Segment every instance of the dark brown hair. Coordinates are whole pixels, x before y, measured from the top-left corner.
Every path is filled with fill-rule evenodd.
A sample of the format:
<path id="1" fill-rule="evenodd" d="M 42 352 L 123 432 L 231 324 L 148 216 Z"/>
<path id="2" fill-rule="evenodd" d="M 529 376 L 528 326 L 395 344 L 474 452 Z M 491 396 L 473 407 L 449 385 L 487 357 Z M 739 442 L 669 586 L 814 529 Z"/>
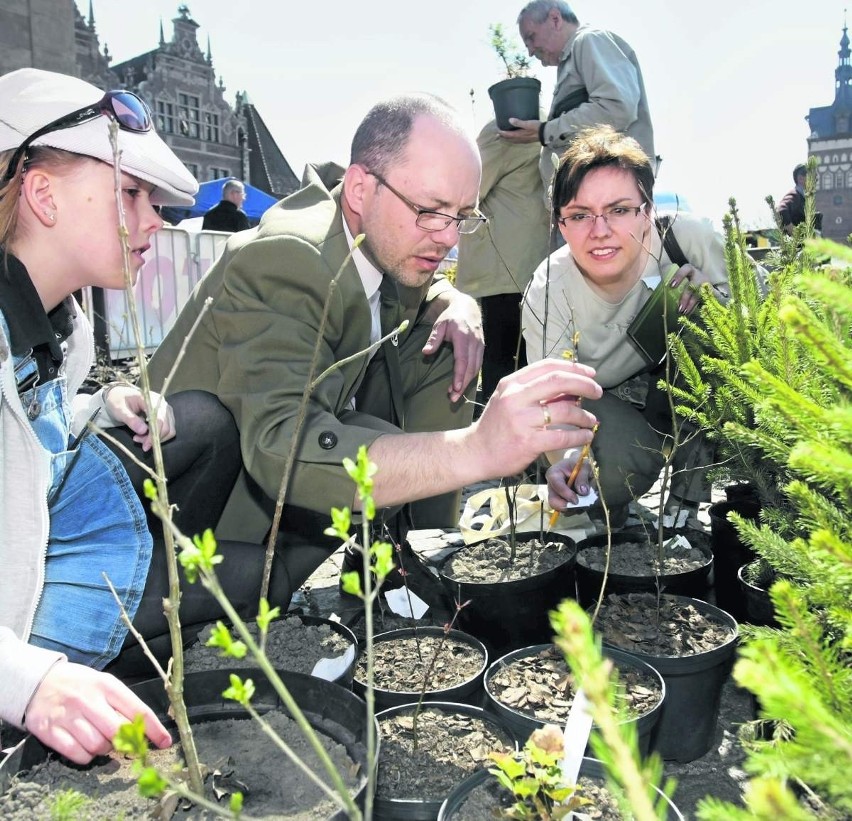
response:
<path id="1" fill-rule="evenodd" d="M 586 175 L 597 168 L 612 167 L 624 170 L 633 175 L 639 188 L 644 203 L 651 203 L 653 196 L 654 175 L 651 162 L 637 141 L 607 125 L 585 129 L 580 132 L 560 159 L 553 185 L 553 218 L 560 216 L 560 209 L 574 199 Z"/>

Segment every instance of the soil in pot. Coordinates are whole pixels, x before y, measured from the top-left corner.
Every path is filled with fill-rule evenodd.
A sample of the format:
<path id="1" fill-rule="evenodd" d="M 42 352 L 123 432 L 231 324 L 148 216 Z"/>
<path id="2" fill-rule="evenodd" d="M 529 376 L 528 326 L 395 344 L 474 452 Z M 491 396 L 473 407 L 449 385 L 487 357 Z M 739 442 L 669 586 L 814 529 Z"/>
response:
<path id="1" fill-rule="evenodd" d="M 473 772 L 487 763 L 491 751 L 509 752 L 516 749 L 517 739 L 497 718 L 476 707 L 442 702 L 424 702 L 417 718 L 417 746 L 414 745 L 414 720 L 415 704 L 399 705 L 377 714 L 380 731 L 380 749 L 375 810 L 377 818 L 394 819 L 435 819 L 441 804 L 453 788 Z"/>
<path id="2" fill-rule="evenodd" d="M 317 676 L 350 687 L 359 645 L 353 632 L 345 626 L 327 619 L 292 614 L 272 622 L 268 631 L 266 653 L 274 668 Z M 231 657 L 221 655 L 219 648 L 204 646 L 214 626 L 210 625 L 199 633 L 198 641 L 184 651 L 185 670 L 189 672 L 215 669 L 230 670 L 235 666 L 258 667 L 250 653 L 238 663 Z M 254 638 L 258 637 L 257 623 L 249 623 L 248 628 Z"/>
<path id="3" fill-rule="evenodd" d="M 656 531 L 636 526 L 612 535 L 606 593 L 656 591 L 658 546 L 650 540 L 656 539 Z M 697 531 L 682 532 L 666 528 L 663 533 L 665 550 L 662 571 L 659 578 L 663 591 L 685 595 L 702 595 L 707 589 L 713 558 L 709 536 Z M 609 541 L 605 533 L 587 538 L 578 544 L 576 570 L 579 601 L 585 606 L 591 605 L 598 597 L 606 564 Z"/>
<path id="4" fill-rule="evenodd" d="M 486 673 L 484 683 L 489 708 L 494 709 L 523 739 L 538 727 L 548 724 L 564 726 L 574 699 L 575 690 L 573 677 L 560 650 L 552 644 L 538 645 L 512 652 L 494 662 Z M 651 666 L 621 651 L 609 649 L 604 653 L 613 663 L 618 673 L 619 686 L 615 705 L 625 721 L 639 721 L 640 750 L 646 755 L 650 746 L 651 734 L 664 698 L 665 688 L 662 678 Z"/>
<path id="5" fill-rule="evenodd" d="M 457 630 L 446 631 L 441 627 L 422 627 L 396 630 L 376 636 L 373 645 L 374 667 L 374 696 L 377 710 L 418 700 L 425 687 L 426 699 L 478 703 L 481 696 L 481 681 L 488 663 L 488 654 L 484 645 L 473 636 Z M 362 657 L 355 670 L 354 689 L 360 696 L 366 691 L 366 657 Z"/>
<path id="6" fill-rule="evenodd" d="M 441 808 L 437 821 L 474 821 L 502 817 L 501 813 L 513 804 L 512 797 L 508 791 L 502 788 L 487 770 L 480 770 L 468 778 L 451 793 Z M 629 821 L 634 816 L 622 814 L 617 800 L 611 793 L 605 782 L 601 763 L 595 759 L 584 758 L 578 782 L 581 796 L 589 800 L 590 804 L 582 808 L 583 817 L 597 821 Z M 668 808 L 666 818 L 674 821 L 684 818 L 671 801 L 667 800 Z"/>
<path id="7" fill-rule="evenodd" d="M 539 539 L 540 532 L 516 533 L 516 550 L 513 562 L 509 542 L 505 539 L 490 539 L 468 545 L 447 557 L 439 566 L 439 576 L 444 587 L 455 602 L 466 603 L 458 615 L 458 626 L 483 640 L 494 653 L 501 653 L 530 644 L 550 641 L 552 637 L 548 614 L 560 601 L 575 594 L 574 578 L 575 542 L 562 534 L 546 534 L 545 544 Z"/>
<path id="8" fill-rule="evenodd" d="M 271 742 L 255 722 L 247 718 L 243 707 L 222 698 L 221 693 L 229 684 L 229 673 L 216 670 L 189 674 L 185 678 L 185 696 L 202 762 L 211 770 L 205 782 L 210 796 L 214 796 L 214 771 L 216 789 L 244 792 L 246 816 L 264 819 L 315 819 L 342 818 L 333 802 L 299 771 Z M 60 790 L 72 787 L 92 799 L 81 817 L 89 821 L 161 817 L 151 815 L 158 803 L 140 797 L 128 763 L 115 754 L 99 758 L 85 768 L 66 764 L 51 755 L 31 736 L 24 745 L 19 768 L 33 773 L 15 780 L 9 790 L 0 799 L 0 818 L 18 820 L 43 819 L 53 821 L 53 799 L 48 797 L 46 806 L 35 804 L 45 789 Z M 354 793 L 363 789 L 366 781 L 366 705 L 358 697 L 338 685 L 303 674 L 282 671 L 282 679 L 329 751 Z M 302 760 L 311 761 L 314 771 L 323 772 L 297 725 L 290 719 L 269 682 L 262 676 L 254 678 L 256 689 L 253 705 L 281 728 L 287 742 L 295 746 Z M 177 735 L 172 721 L 165 719 L 168 703 L 161 682 L 152 680 L 131 688 L 163 718 L 174 739 Z M 154 752 L 158 766 L 168 767 L 179 751 L 177 744 L 168 750 Z M 178 816 L 187 819 L 210 818 L 199 810 Z M 233 671 L 246 678 L 257 672 L 243 668 Z M 122 793 L 122 798 L 114 799 L 113 793 Z M 128 777 L 118 778 L 119 770 Z M 248 789 L 235 785 L 241 781 Z"/>
<path id="9" fill-rule="evenodd" d="M 607 596 L 594 627 L 603 635 L 603 643 L 629 652 L 650 664 L 662 675 L 666 686 L 666 694 L 652 747 L 664 758 L 688 762 L 706 753 L 712 745 L 718 718 L 722 687 L 730 672 L 735 652 L 738 630 L 736 621 L 728 613 L 708 603 L 687 597 L 664 595 L 660 597 L 658 611 L 657 596 L 646 593 Z"/>

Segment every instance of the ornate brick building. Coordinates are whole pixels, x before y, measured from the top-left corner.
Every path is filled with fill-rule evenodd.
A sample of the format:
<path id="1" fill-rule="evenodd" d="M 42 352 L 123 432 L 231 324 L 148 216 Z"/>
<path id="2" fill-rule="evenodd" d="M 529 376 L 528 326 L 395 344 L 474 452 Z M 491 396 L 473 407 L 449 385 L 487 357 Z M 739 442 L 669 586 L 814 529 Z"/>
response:
<path id="1" fill-rule="evenodd" d="M 840 42 L 838 66 L 835 71 L 835 97 L 832 105 L 810 109 L 807 119 L 811 131 L 808 141 L 808 154 L 818 158 L 817 186 L 815 196 L 815 208 L 823 214 L 823 236 L 844 243 L 852 232 L 852 64 L 849 38 L 845 24 Z"/>
<path id="2" fill-rule="evenodd" d="M 179 6 L 170 41 L 165 39 L 162 20 L 157 48 L 114 65 L 107 48 L 101 49 L 91 0 L 87 20 L 80 13 L 74 0 L 0 0 L 0 74 L 28 65 L 79 76 L 103 88 L 125 87 L 136 92 L 148 103 L 155 116 L 158 131 L 200 182 L 227 176 L 235 176 L 278 198 L 298 189 L 299 181 L 246 92 L 238 92 L 233 106 L 226 101 L 221 77 L 217 83 L 209 40 L 203 52 L 197 38 L 199 24 L 193 20 L 186 5 Z"/>

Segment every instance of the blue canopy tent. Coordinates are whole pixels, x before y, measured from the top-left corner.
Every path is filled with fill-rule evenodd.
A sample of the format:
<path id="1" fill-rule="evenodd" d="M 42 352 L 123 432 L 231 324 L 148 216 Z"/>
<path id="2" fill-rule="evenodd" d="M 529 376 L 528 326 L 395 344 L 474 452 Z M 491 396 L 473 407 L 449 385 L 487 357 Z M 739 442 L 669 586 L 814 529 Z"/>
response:
<path id="1" fill-rule="evenodd" d="M 222 198 L 222 189 L 225 183 L 236 178 L 232 177 L 226 177 L 201 183 L 195 200 L 195 204 L 191 207 L 164 207 L 161 212 L 163 218 L 174 224 L 186 219 L 203 216 L 206 212 L 219 203 Z M 242 208 L 246 213 L 252 225 L 255 225 L 266 210 L 277 202 L 276 198 L 244 182 L 246 198 Z"/>

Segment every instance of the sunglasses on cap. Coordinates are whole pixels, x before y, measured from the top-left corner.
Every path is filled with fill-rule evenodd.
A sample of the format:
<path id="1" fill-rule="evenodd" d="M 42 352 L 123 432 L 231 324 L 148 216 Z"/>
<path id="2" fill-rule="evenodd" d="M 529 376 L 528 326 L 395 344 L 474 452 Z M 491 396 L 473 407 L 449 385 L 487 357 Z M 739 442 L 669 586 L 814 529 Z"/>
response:
<path id="1" fill-rule="evenodd" d="M 62 116 L 37 130 L 19 145 L 12 157 L 5 174 L 4 181 L 8 181 L 14 177 L 17 166 L 34 141 L 49 133 L 74 127 L 104 115 L 115 121 L 122 130 L 138 133 L 143 133 L 152 130 L 152 118 L 150 110 L 144 101 L 134 93 L 123 90 L 107 91 L 100 101 Z"/>

